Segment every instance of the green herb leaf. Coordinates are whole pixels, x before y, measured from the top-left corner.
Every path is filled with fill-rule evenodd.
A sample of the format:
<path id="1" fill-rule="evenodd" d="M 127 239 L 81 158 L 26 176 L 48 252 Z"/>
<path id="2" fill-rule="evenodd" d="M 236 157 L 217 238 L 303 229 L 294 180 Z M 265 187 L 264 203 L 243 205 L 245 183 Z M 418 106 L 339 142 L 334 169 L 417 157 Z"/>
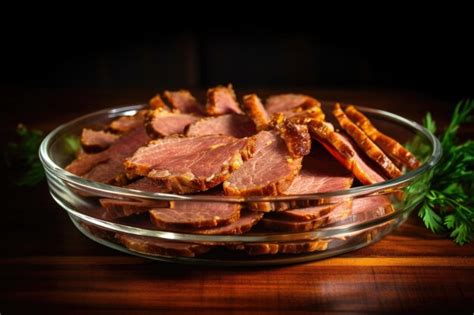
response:
<path id="1" fill-rule="evenodd" d="M 462 245 L 472 240 L 474 232 L 474 141 L 470 140 L 460 144 L 456 136 L 461 125 L 473 121 L 474 101 L 469 100 L 459 102 L 454 111 L 452 119 L 445 131 L 439 136 L 443 150 L 443 156 L 440 162 L 432 172 L 429 190 L 418 214 L 422 219 L 426 227 L 435 233 L 451 231 L 450 236 L 457 243 Z M 417 135 L 407 146 L 416 155 L 425 157 L 429 148 L 421 142 L 421 138 Z M 436 124 L 433 120 L 431 114 L 427 113 L 423 121 L 423 125 L 432 132 L 436 132 Z"/>
<path id="2" fill-rule="evenodd" d="M 6 165 L 9 170 L 16 185 L 23 186 L 33 186 L 42 181 L 44 177 L 43 168 L 39 160 L 38 154 L 38 150 L 44 135 L 42 131 L 36 130 L 30 130 L 20 123 L 17 128 L 17 133 L 18 141 L 7 143 L 7 147 L 4 153 L 5 161 Z"/>

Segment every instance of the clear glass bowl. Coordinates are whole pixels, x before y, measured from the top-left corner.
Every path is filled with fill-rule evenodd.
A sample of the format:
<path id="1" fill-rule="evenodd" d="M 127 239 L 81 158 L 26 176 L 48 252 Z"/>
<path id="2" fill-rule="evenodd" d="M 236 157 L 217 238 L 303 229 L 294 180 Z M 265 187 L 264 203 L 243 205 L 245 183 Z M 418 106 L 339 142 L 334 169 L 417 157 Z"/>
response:
<path id="1" fill-rule="evenodd" d="M 80 135 L 82 128 L 103 126 L 115 118 L 124 115 L 132 115 L 145 105 L 130 106 L 103 110 L 80 117 L 55 129 L 46 137 L 41 145 L 39 154 L 46 173 L 51 195 L 58 204 L 67 211 L 75 226 L 88 237 L 104 245 L 127 253 L 152 259 L 175 262 L 227 265 L 262 265 L 295 263 L 320 259 L 337 255 L 357 249 L 377 241 L 404 222 L 411 212 L 424 198 L 430 178 L 430 171 L 438 162 L 442 153 L 438 139 L 419 124 L 389 112 L 367 108 L 360 108 L 380 130 L 393 136 L 402 143 L 418 136 L 420 143 L 428 148 L 426 156 L 418 156 L 424 162 L 421 167 L 398 178 L 372 185 L 355 187 L 347 190 L 328 193 L 271 197 L 249 197 L 245 198 L 207 195 L 179 195 L 147 192 L 117 187 L 88 180 L 66 172 L 64 168 L 75 156 L 64 149 L 68 137 Z M 146 213 L 123 219 L 105 219 L 99 199 L 106 198 L 131 202 L 145 207 L 155 204 L 161 204 L 174 200 L 198 202 L 240 203 L 243 208 L 252 208 L 257 202 L 277 207 L 283 205 L 323 205 L 357 201 L 371 196 L 382 196 L 390 200 L 391 207 L 367 209 L 361 213 L 352 213 L 350 205 L 342 216 L 311 231 L 297 232 L 271 232 L 263 229 L 257 224 L 251 231 L 241 235 L 207 235 L 159 230 L 151 224 Z M 128 243 L 126 248 L 119 240 L 123 236 L 143 238 L 148 246 L 138 246 Z M 182 245 L 181 250 L 165 249 L 171 242 Z M 323 110 L 329 114 L 332 103 L 323 102 Z"/>

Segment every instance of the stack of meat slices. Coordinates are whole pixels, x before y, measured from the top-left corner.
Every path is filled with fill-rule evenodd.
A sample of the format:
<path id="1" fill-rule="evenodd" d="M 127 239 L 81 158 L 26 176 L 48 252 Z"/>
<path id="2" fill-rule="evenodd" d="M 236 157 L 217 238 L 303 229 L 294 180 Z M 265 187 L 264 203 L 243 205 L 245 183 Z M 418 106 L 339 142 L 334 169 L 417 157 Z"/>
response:
<path id="1" fill-rule="evenodd" d="M 309 198 L 305 199 L 304 195 L 345 190 L 353 186 L 373 184 L 402 175 L 403 168 L 414 169 L 420 165 L 416 158 L 394 139 L 382 133 L 353 105 L 344 109 L 338 104 L 334 105 L 332 116 L 341 129 L 326 121 L 319 101 L 309 96 L 297 94 L 273 95 L 264 102 L 255 94 L 244 95 L 240 105 L 232 85 L 209 88 L 206 102 L 200 103 L 188 90 L 166 91 L 151 98 L 149 107 L 132 116 L 119 117 L 102 130 L 84 129 L 81 138 L 82 150 L 65 169 L 87 179 L 140 191 L 214 196 L 214 201 L 160 201 L 101 198 L 99 218 L 109 220 L 132 220 L 159 230 L 196 234 L 223 235 L 277 231 L 287 233 L 311 231 L 324 226 L 359 223 L 382 216 L 393 211 L 390 200 L 387 196 L 372 196 L 350 200 L 332 199 L 322 204 Z M 209 251 L 214 244 L 190 244 L 117 233 L 115 240 L 131 250 L 149 254 L 192 257 Z M 324 250 L 341 242 L 335 239 L 281 243 L 234 245 L 227 248 L 246 252 L 251 255 L 300 253 Z M 238 203 L 215 201 L 216 197 L 225 195 L 237 197 L 260 196 L 303 196 L 292 200 L 276 202 Z"/>

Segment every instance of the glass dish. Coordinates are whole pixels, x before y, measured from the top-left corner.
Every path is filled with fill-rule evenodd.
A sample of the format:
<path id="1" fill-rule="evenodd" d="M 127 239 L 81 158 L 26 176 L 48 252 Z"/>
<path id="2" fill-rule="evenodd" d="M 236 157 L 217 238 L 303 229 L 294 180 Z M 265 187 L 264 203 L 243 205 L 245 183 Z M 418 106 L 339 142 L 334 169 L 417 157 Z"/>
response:
<path id="1" fill-rule="evenodd" d="M 372 185 L 354 187 L 348 190 L 317 194 L 270 197 L 234 197 L 206 195 L 180 195 L 146 192 L 118 187 L 91 181 L 69 173 L 63 169 L 74 157 L 73 153 L 64 150 L 68 137 L 80 135 L 83 127 L 102 127 L 116 117 L 133 114 L 146 105 L 135 105 L 103 110 L 80 117 L 55 129 L 46 137 L 41 145 L 39 154 L 45 170 L 51 194 L 55 201 L 66 210 L 75 226 L 88 237 L 99 243 L 127 253 L 152 259 L 173 262 L 226 265 L 262 265 L 296 263 L 321 259 L 355 250 L 377 241 L 404 222 L 411 212 L 423 200 L 430 178 L 430 171 L 438 162 L 442 154 L 439 140 L 421 125 L 392 113 L 375 109 L 359 107 L 380 130 L 394 137 L 402 143 L 418 136 L 420 144 L 429 148 L 425 156 L 418 156 L 424 162 L 421 167 L 398 178 Z M 177 200 L 188 202 L 240 203 L 242 207 L 249 208 L 261 203 L 275 207 L 283 205 L 315 205 L 338 204 L 342 202 L 352 202 L 380 195 L 390 200 L 391 206 L 383 209 L 379 207 L 359 213 L 352 213 L 350 205 L 342 217 L 313 230 L 301 232 L 272 232 L 261 229 L 258 224 L 250 232 L 240 235 L 207 235 L 159 230 L 145 219 L 146 213 L 123 219 L 105 219 L 98 199 L 109 198 L 146 206 Z M 156 249 L 152 246 L 124 246 L 117 240 L 124 235 L 130 237 L 144 237 L 149 244 L 172 242 L 197 249 L 171 250 Z M 323 110 L 328 114 L 333 103 L 323 102 Z"/>

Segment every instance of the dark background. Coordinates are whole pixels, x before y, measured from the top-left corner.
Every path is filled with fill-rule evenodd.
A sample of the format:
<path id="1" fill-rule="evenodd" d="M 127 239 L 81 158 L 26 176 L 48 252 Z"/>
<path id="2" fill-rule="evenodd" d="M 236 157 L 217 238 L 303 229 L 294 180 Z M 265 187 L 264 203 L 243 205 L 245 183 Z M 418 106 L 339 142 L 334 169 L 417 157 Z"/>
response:
<path id="1" fill-rule="evenodd" d="M 430 22 L 415 16 L 400 16 L 388 21 L 381 12 L 367 18 L 347 20 L 338 18 L 321 21 L 318 15 L 304 14 L 304 7 L 280 17 L 261 19 L 262 15 L 242 12 L 241 16 L 232 18 L 222 14 L 205 18 L 182 16 L 180 11 L 151 12 L 137 20 L 122 17 L 112 21 L 102 22 L 85 15 L 69 21 L 67 15 L 58 21 L 41 18 L 26 25 L 18 21 L 14 24 L 4 23 L 3 34 L 0 87 L 26 94 L 31 90 L 42 88 L 55 89 L 68 88 L 121 90 L 127 88 L 142 88 L 157 90 L 182 88 L 203 89 L 218 84 L 233 83 L 235 88 L 267 89 L 322 88 L 410 90 L 444 100 L 454 101 L 473 95 L 472 23 L 463 17 L 448 20 L 449 14 L 433 17 Z M 47 109 L 47 104 L 26 104 L 31 107 Z"/>

